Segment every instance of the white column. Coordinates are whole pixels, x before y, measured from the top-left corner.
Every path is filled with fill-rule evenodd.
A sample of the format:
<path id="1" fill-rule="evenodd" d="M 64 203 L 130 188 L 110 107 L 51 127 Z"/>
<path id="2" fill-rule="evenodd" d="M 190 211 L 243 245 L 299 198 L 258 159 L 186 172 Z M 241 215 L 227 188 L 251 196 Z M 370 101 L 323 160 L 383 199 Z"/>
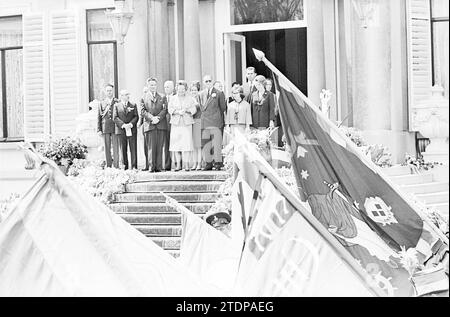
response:
<path id="1" fill-rule="evenodd" d="M 391 130 L 391 115 L 390 111 L 391 95 L 391 43 L 390 0 L 379 0 L 374 19 L 374 24 L 369 24 L 368 28 L 363 28 L 355 11 L 353 10 L 353 80 L 353 122 L 355 127 L 364 130 Z"/>
<path id="2" fill-rule="evenodd" d="M 199 19 L 199 4 L 198 0 L 184 1 L 183 13 L 184 17 L 184 60 L 185 80 L 189 82 L 193 80 L 201 80 L 202 76 L 201 55 L 200 32 Z"/>

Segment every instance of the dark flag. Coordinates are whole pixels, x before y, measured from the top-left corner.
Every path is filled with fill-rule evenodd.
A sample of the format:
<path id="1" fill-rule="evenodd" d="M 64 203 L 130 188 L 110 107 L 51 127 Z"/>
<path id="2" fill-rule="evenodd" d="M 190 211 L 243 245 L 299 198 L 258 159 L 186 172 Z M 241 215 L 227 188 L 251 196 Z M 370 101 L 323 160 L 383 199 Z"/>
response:
<path id="1" fill-rule="evenodd" d="M 302 200 L 308 202 L 314 215 L 341 243 L 360 263 L 366 271 L 376 276 L 380 285 L 389 295 L 400 296 L 414 296 L 414 288 L 407 270 L 402 266 L 400 254 L 402 250 L 415 249 L 421 265 L 437 254 L 439 256 L 448 251 L 447 241 L 443 242 L 436 233 L 384 178 L 379 173 L 378 167 L 367 160 L 331 122 L 320 114 L 306 97 L 264 58 L 264 62 L 272 69 L 280 106 L 280 113 L 283 129 L 290 149 L 291 159 Z"/>

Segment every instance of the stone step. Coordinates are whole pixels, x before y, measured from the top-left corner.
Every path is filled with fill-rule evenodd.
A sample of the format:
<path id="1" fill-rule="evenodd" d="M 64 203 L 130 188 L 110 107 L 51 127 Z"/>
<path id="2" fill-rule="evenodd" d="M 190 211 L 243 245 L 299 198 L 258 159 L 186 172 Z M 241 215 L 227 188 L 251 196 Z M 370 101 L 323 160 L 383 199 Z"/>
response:
<path id="1" fill-rule="evenodd" d="M 392 181 L 399 185 L 405 185 L 424 184 L 432 182 L 433 182 L 433 175 L 431 174 L 410 174 L 412 175 L 395 176 L 391 177 Z"/>
<path id="2" fill-rule="evenodd" d="M 162 202 L 160 203 L 115 203 L 108 206 L 115 212 L 124 214 L 129 213 L 135 213 L 133 214 L 142 213 L 178 213 L 176 209 Z M 195 203 L 187 203 L 181 204 L 185 207 L 191 211 L 197 214 L 203 214 L 207 212 L 211 208 L 213 204 L 212 202 L 208 203 L 199 202 Z"/>
<path id="3" fill-rule="evenodd" d="M 406 185 L 400 186 L 401 189 L 408 193 L 412 193 L 416 195 L 423 194 L 448 191 L 449 189 L 449 185 L 448 183 L 440 182 L 429 182 L 431 183 L 420 184 Z"/>
<path id="4" fill-rule="evenodd" d="M 156 193 L 125 193 L 121 194 L 117 194 L 115 197 L 115 202 L 120 203 L 125 203 L 132 202 L 136 203 L 155 202 L 162 203 L 166 201 L 166 198 L 162 194 Z M 209 202 L 213 203 L 221 196 L 217 193 L 171 193 L 169 196 L 181 203 Z"/>
<path id="5" fill-rule="evenodd" d="M 136 182 L 163 181 L 215 181 L 223 181 L 228 178 L 228 174 L 223 171 L 193 171 L 189 172 L 182 171 L 178 172 L 168 172 L 156 173 L 142 172 L 137 175 Z"/>
<path id="6" fill-rule="evenodd" d="M 411 169 L 407 166 L 395 165 L 397 166 L 395 166 L 388 168 L 383 168 L 382 170 L 384 174 L 390 177 L 394 176 L 398 176 L 407 175 L 411 174 Z"/>
<path id="7" fill-rule="evenodd" d="M 168 213 L 162 214 L 146 214 L 142 213 L 136 214 L 131 214 L 118 214 L 123 219 L 129 223 L 133 225 L 153 225 L 151 224 L 160 225 L 181 225 L 181 219 L 182 217 L 180 213 L 166 214 Z M 196 214 L 203 220 L 204 213 L 200 214 Z"/>
<path id="8" fill-rule="evenodd" d="M 126 192 L 135 193 L 163 192 L 167 193 L 174 192 L 198 192 L 217 192 L 223 183 L 224 182 L 218 181 L 194 181 L 190 180 L 188 181 L 176 181 L 154 182 L 144 182 L 129 184 L 126 187 Z"/>
<path id="9" fill-rule="evenodd" d="M 432 208 L 433 208 L 439 212 L 444 218 L 448 220 L 449 218 L 449 204 L 447 201 L 446 203 L 434 204 L 427 205 Z"/>
<path id="10" fill-rule="evenodd" d="M 133 225 L 153 225 L 151 224 L 160 225 L 181 225 L 181 214 L 177 213 L 173 214 L 145 214 L 142 213 L 138 214 L 119 214 L 124 220 Z"/>
<path id="11" fill-rule="evenodd" d="M 181 245 L 181 238 L 177 237 L 155 237 L 151 238 L 153 242 L 155 242 L 157 245 L 166 250 L 179 250 Z"/>
<path id="12" fill-rule="evenodd" d="M 438 192 L 426 194 L 421 194 L 416 196 L 418 200 L 426 204 L 435 204 L 449 202 L 449 191 L 445 191 L 447 192 Z"/>
<path id="13" fill-rule="evenodd" d="M 182 227 L 179 225 L 165 225 L 149 224 L 146 224 L 142 225 L 132 225 L 140 232 L 148 237 L 180 237 L 182 232 Z"/>

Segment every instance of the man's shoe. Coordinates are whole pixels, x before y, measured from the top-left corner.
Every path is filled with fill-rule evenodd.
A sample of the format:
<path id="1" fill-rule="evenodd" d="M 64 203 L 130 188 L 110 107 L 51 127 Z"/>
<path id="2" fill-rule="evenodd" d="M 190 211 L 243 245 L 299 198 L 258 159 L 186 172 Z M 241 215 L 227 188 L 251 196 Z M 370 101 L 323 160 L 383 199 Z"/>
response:
<path id="1" fill-rule="evenodd" d="M 143 171 L 149 171 L 149 168 L 145 168 L 143 169 L 141 170 Z"/>

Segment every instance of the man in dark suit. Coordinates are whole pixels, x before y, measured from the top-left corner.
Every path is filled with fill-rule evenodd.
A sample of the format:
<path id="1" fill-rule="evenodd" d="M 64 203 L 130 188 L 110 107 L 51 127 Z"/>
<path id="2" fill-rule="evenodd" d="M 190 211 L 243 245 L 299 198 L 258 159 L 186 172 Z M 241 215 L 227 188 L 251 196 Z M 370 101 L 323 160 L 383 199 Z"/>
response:
<path id="1" fill-rule="evenodd" d="M 120 93 L 120 100 L 114 108 L 113 115 L 113 119 L 116 125 L 116 130 L 115 132 L 118 137 L 121 146 L 123 163 L 126 171 L 129 168 L 128 159 L 128 147 L 130 148 L 131 158 L 131 168 L 137 169 L 137 124 L 139 119 L 137 105 L 129 102 L 129 92 L 123 89 Z"/>
<path id="2" fill-rule="evenodd" d="M 224 93 L 214 88 L 211 76 L 207 75 L 204 78 L 205 89 L 200 94 L 202 109 L 201 121 L 202 135 L 202 148 L 203 158 L 206 163 L 204 170 L 212 170 L 213 166 L 218 170 L 219 170 L 223 167 L 222 158 L 223 126 L 224 128 L 224 113 L 226 110 L 226 102 Z M 210 153 L 212 149 L 214 153 Z"/>
<path id="3" fill-rule="evenodd" d="M 165 104 L 165 100 L 157 91 L 157 81 L 154 77 L 147 80 L 148 86 L 148 92 L 141 101 L 142 108 L 141 113 L 144 120 L 144 126 L 145 140 L 147 143 L 149 162 L 147 163 L 151 172 L 161 172 L 163 168 L 162 160 L 163 154 L 163 147 L 165 143 L 167 132 L 167 120 L 166 116 L 167 112 L 167 105 Z"/>
<path id="4" fill-rule="evenodd" d="M 105 92 L 106 98 L 100 102 L 98 109 L 97 122 L 97 129 L 98 133 L 104 140 L 104 146 L 106 162 L 106 167 L 112 167 L 113 163 L 115 168 L 119 168 L 119 146 L 118 139 L 115 134 L 115 124 L 113 120 L 113 110 L 118 99 L 114 98 L 114 87 L 111 83 L 105 86 Z M 111 147 L 114 154 L 111 157 Z"/>

